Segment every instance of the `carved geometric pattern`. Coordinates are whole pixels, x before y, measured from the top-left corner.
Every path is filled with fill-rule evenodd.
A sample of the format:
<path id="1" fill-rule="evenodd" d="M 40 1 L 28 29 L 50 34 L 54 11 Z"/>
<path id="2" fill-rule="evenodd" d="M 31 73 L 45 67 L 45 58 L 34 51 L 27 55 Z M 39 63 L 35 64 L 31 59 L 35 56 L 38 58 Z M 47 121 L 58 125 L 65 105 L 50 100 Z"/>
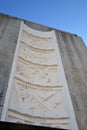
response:
<path id="1" fill-rule="evenodd" d="M 16 83 L 15 85 L 20 98 L 21 108 L 21 112 L 29 115 L 40 117 L 47 117 L 49 118 L 60 117 L 60 113 L 62 114 L 61 112 L 62 107 L 61 106 L 61 91 L 56 90 L 54 91 L 44 91 L 36 89 L 33 89 L 33 92 L 31 87 L 30 89 L 28 86 L 26 86 L 19 84 Z M 63 115 L 65 115 L 64 113 L 63 111 Z M 57 97 L 57 101 L 56 99 Z M 59 114 L 58 112 L 59 110 Z M 61 114 L 61 118 L 62 116 Z"/>
<path id="2" fill-rule="evenodd" d="M 43 64 L 52 65 L 53 63 L 56 64 L 57 63 L 56 59 L 57 61 L 55 54 L 55 50 L 42 50 L 34 48 L 33 47 L 22 42 L 20 46 L 20 48 L 19 52 L 20 50 L 19 57 L 23 57 L 21 58 L 28 60 L 26 61 L 30 61 L 36 63 Z"/>
<path id="3" fill-rule="evenodd" d="M 40 49 L 45 49 L 46 50 L 50 49 L 54 50 L 53 41 L 53 39 L 51 38 L 45 38 L 34 36 L 33 35 L 28 33 L 24 31 L 22 31 L 21 41 L 27 44 L 32 46 L 33 47 Z"/>
<path id="4" fill-rule="evenodd" d="M 41 117 L 36 117 L 36 118 L 32 116 L 28 115 L 28 116 L 21 114 L 18 112 L 14 110 L 10 110 L 9 108 L 9 120 L 12 120 L 17 123 L 29 124 L 36 125 L 40 125 L 50 127 L 60 128 L 64 128 L 69 129 L 69 117 L 64 117 L 66 116 L 59 118 L 61 117 L 57 118 L 59 117 L 55 118 L 47 118 L 43 117 L 45 118 Z"/>
<path id="5" fill-rule="evenodd" d="M 15 78 L 16 82 L 17 83 L 22 85 L 20 86 L 24 86 L 29 88 L 36 89 L 44 91 L 62 91 L 62 86 L 57 86 L 59 85 L 55 86 L 47 86 L 35 84 L 30 83 L 29 81 L 25 81 L 20 78 L 16 76 Z"/>
<path id="6" fill-rule="evenodd" d="M 71 128 L 70 123 L 71 122 L 69 114 L 70 114 L 67 109 L 66 103 L 68 98 L 64 96 L 65 90 L 64 86 L 60 84 L 66 80 L 62 80 L 62 75 L 63 75 L 61 67 L 60 56 L 58 56 L 58 48 L 55 46 L 56 42 L 55 44 L 54 32 L 50 33 L 45 32 L 39 32 L 31 29 L 24 24 L 23 24 L 20 41 L 19 47 L 19 51 L 17 55 L 17 63 L 16 65 L 14 78 L 13 82 L 12 97 L 9 103 L 8 114 L 8 118 L 6 120 L 20 123 L 31 124 L 46 126 L 60 128 L 64 128 L 69 129 Z M 15 97 L 17 100 L 15 104 L 12 103 L 15 101 Z M 60 80 L 59 75 L 60 73 L 61 78 Z M 59 57 L 59 62 L 58 60 Z"/>
<path id="7" fill-rule="evenodd" d="M 52 85 L 50 86 L 56 85 L 58 84 L 57 77 L 57 70 L 58 66 L 56 65 L 48 66 L 44 66 L 36 64 L 34 64 L 30 62 L 28 62 L 20 58 L 18 58 L 17 69 L 17 71 L 16 76 L 20 77 L 20 78 L 25 80 L 26 81 L 30 81 L 32 83 L 38 84 L 43 85 L 41 84 L 48 85 Z"/>

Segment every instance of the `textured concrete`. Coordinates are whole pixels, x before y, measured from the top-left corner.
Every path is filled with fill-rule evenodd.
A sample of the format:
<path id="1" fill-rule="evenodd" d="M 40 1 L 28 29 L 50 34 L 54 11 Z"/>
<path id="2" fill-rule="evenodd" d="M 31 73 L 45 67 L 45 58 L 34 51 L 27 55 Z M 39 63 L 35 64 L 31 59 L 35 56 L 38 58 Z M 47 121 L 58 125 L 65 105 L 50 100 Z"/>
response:
<path id="1" fill-rule="evenodd" d="M 86 102 L 87 96 L 87 49 L 84 44 L 81 38 L 73 34 L 70 34 L 62 31 L 56 30 L 55 29 L 58 42 L 58 44 L 65 72 L 67 81 L 68 83 L 72 101 L 78 124 L 80 130 L 87 130 L 87 100 Z M 4 98 L 6 91 L 8 83 L 9 76 L 13 59 L 15 49 L 19 30 L 20 22 L 22 20 L 11 17 L 9 17 L 4 15 L 0 15 L 0 114 L 3 104 Z M 49 31 L 53 29 L 48 27 L 47 27 L 37 24 L 30 22 L 24 20 L 25 24 L 26 24 L 35 29 L 42 31 Z"/>
<path id="2" fill-rule="evenodd" d="M 87 100 L 87 68 L 87 49 L 84 44 L 81 38 L 73 35 L 70 35 L 66 33 L 61 32 L 61 33 L 57 31 L 56 33 L 57 35 L 58 43 L 62 60 L 64 66 L 66 77 L 68 83 L 71 96 L 76 116 L 76 117 L 79 127 L 80 130 L 87 130 Z"/>
<path id="3" fill-rule="evenodd" d="M 17 19 L 2 15 L 0 15 L 0 114 L 2 109 L 3 104 L 6 91 L 8 85 L 8 81 L 11 68 L 12 63 L 15 50 L 17 40 L 20 24 L 20 20 L 17 20 Z"/>

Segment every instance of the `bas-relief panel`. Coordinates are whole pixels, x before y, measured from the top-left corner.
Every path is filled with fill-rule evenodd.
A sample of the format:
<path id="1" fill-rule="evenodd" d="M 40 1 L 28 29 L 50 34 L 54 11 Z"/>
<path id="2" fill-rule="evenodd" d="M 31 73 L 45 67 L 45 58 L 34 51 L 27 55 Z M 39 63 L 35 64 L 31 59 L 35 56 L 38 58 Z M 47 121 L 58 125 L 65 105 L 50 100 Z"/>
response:
<path id="1" fill-rule="evenodd" d="M 27 115 L 29 116 L 21 114 L 13 110 L 9 110 L 9 118 L 8 116 L 9 121 L 13 121 L 19 123 L 28 124 L 37 125 L 50 127 L 59 128 L 64 128 L 69 129 L 70 127 L 70 123 L 69 125 L 70 122 L 68 117 L 56 118 L 47 118 L 35 117 L 31 116 Z"/>
<path id="2" fill-rule="evenodd" d="M 26 85 L 26 81 L 24 84 L 23 81 L 19 81 L 19 79 L 15 79 L 15 84 L 16 90 L 19 96 L 21 109 L 20 112 L 28 115 L 47 118 L 54 118 L 67 116 L 66 112 L 63 109 L 63 107 L 61 102 L 62 102 L 61 98 L 62 90 L 62 86 L 56 86 L 57 89 L 54 89 L 54 90 L 49 86 L 44 89 L 45 88 L 41 88 L 44 86 L 39 86 L 31 84 L 27 83 Z M 36 88 L 34 87 L 36 86 Z M 59 114 L 58 112 L 59 110 Z"/>
<path id="3" fill-rule="evenodd" d="M 55 64 L 57 63 L 57 59 L 55 55 L 56 55 L 55 50 L 44 50 L 36 49 L 29 45 L 27 45 L 27 44 L 22 42 L 20 46 L 20 51 L 19 49 L 20 53 L 19 51 L 19 57 L 23 57 L 22 58 L 27 60 L 28 61 L 35 62 L 33 63 L 45 64 L 46 66 L 46 64 L 50 65 Z"/>
<path id="4" fill-rule="evenodd" d="M 20 109 L 15 108 L 11 103 L 9 106 L 8 117 L 8 121 L 19 122 L 17 123 L 33 124 L 45 126 L 65 128 L 69 128 L 69 123 L 70 121 L 69 116 L 66 112 L 64 108 L 62 99 L 61 97 L 63 93 L 62 92 L 63 87 L 61 86 L 44 86 L 36 85 L 29 83 L 24 82 L 21 80 L 15 77 L 15 81 L 14 82 L 16 90 L 19 96 L 20 104 Z"/>
<path id="5" fill-rule="evenodd" d="M 21 41 L 29 45 L 30 45 L 35 48 L 46 50 L 51 49 L 49 50 L 54 50 L 53 39 L 51 38 L 46 38 L 35 36 L 32 35 L 24 31 L 22 31 Z"/>
<path id="6" fill-rule="evenodd" d="M 27 62 L 19 58 L 17 64 L 16 77 L 21 77 L 19 78 L 26 81 L 30 81 L 32 83 L 38 84 L 43 85 L 41 84 L 46 85 L 57 85 L 57 67 L 59 66 L 43 66 L 35 64 L 33 64 L 29 62 Z"/>
<path id="7" fill-rule="evenodd" d="M 64 92 L 64 86 L 59 85 L 58 76 L 58 69 L 62 68 L 61 67 L 61 64 L 57 62 L 58 56 L 56 52 L 58 51 L 55 45 L 54 38 L 53 36 L 47 38 L 43 37 L 36 36 L 22 30 L 21 40 L 20 41 L 19 52 L 17 58 L 17 65 L 15 71 L 13 86 L 16 89 L 14 89 L 17 93 L 18 100 L 16 99 L 19 104 L 20 108 L 16 107 L 13 106 L 14 98 L 11 98 L 11 100 L 9 103 L 8 116 L 7 120 L 10 121 L 28 124 L 33 124 L 45 126 L 65 128 L 71 128 L 71 121 L 70 116 L 67 110 L 68 107 L 65 107 L 64 104 L 63 98 L 65 93 Z M 12 90 L 12 95 L 14 95 L 14 93 Z"/>

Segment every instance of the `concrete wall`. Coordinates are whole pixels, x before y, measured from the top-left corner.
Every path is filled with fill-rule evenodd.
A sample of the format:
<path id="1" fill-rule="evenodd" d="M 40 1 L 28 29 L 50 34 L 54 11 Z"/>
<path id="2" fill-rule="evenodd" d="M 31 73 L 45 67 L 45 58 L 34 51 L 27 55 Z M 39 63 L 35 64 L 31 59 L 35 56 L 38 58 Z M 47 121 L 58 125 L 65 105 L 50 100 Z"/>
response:
<path id="1" fill-rule="evenodd" d="M 20 24 L 20 20 L 13 18 L 12 18 L 8 16 L 0 15 L 0 116 L 1 114 L 2 107 L 3 105 L 4 99 L 6 92 L 6 88 L 7 90 L 9 76 L 10 72 L 13 59 L 16 45 L 17 41 L 18 34 L 19 32 Z"/>
<path id="2" fill-rule="evenodd" d="M 74 35 L 70 35 L 66 33 L 61 33 L 57 31 L 56 33 L 58 41 L 58 43 L 63 64 L 66 76 L 66 77 L 68 84 L 71 96 L 73 105 L 75 111 L 76 117 L 78 124 L 80 130 L 87 130 L 87 99 L 87 59 L 87 49 L 84 44 L 81 38 Z"/>
<path id="3" fill-rule="evenodd" d="M 81 38 L 73 34 L 70 34 L 62 31 L 56 30 L 55 29 L 59 48 L 62 59 L 63 64 L 66 76 L 67 81 L 68 83 L 71 96 L 73 105 L 75 111 L 76 117 L 79 127 L 80 130 L 86 130 L 87 128 L 87 100 L 86 102 L 87 94 L 87 53 L 87 49 L 84 44 Z M 13 59 L 14 54 L 18 36 L 20 25 L 21 20 L 16 18 L 10 17 L 6 15 L 2 15 L 1 13 L 0 18 L 0 114 L 2 109 L 5 95 L 8 83 L 9 76 Z M 48 31 L 53 29 L 51 28 L 47 27 L 37 24 L 30 22 L 24 20 L 24 23 L 35 29 L 43 31 Z"/>

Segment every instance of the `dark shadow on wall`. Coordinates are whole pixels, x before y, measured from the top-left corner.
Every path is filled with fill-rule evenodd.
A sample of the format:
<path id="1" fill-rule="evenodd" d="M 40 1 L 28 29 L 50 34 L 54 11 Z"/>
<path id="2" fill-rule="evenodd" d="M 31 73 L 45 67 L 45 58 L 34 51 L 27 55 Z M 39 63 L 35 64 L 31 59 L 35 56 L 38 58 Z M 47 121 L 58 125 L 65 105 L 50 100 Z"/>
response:
<path id="1" fill-rule="evenodd" d="M 33 125 L 35 126 L 31 125 L 21 124 L 6 122 L 0 122 L 0 130 L 67 130 L 67 129 L 53 128 L 47 127 L 37 126 Z"/>

